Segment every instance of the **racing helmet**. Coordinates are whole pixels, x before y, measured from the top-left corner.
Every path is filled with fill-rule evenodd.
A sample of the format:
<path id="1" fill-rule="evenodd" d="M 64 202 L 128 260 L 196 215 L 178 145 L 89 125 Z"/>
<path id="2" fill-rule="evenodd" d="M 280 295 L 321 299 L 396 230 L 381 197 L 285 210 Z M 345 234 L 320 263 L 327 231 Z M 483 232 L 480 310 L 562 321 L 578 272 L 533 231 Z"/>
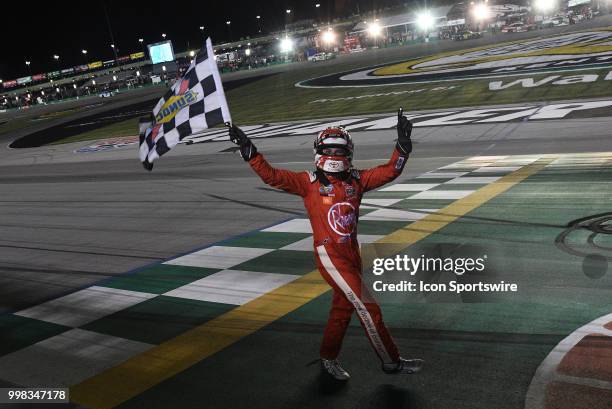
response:
<path id="1" fill-rule="evenodd" d="M 354 146 L 349 132 L 340 126 L 333 126 L 325 129 L 318 134 L 314 142 L 315 166 L 325 172 L 336 173 L 348 171 L 352 167 L 352 162 Z"/>

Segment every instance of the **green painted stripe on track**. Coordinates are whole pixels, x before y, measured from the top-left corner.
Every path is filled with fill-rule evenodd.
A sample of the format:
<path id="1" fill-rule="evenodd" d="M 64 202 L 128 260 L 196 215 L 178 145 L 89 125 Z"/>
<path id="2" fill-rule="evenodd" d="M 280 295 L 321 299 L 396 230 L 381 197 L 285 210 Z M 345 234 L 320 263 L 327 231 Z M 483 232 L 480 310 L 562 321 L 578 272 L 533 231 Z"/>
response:
<path id="1" fill-rule="evenodd" d="M 284 274 L 303 275 L 315 269 L 314 254 L 310 251 L 276 250 L 232 267 L 233 270 L 251 271 Z"/>
<path id="2" fill-rule="evenodd" d="M 0 315 L 0 357 L 7 354 L 26 347 L 43 340 L 57 335 L 70 329 L 69 327 L 47 322 L 11 314 Z"/>
<path id="3" fill-rule="evenodd" d="M 156 294 L 161 294 L 182 286 L 219 271 L 219 269 L 202 268 L 174 265 L 161 264 L 146 268 L 135 273 L 116 277 L 102 284 L 102 286 L 127 290 Z"/>
<path id="4" fill-rule="evenodd" d="M 83 329 L 151 344 L 158 344 L 173 338 L 226 312 L 236 307 L 232 305 L 164 296 L 159 296 L 100 319 L 84 326 Z"/>

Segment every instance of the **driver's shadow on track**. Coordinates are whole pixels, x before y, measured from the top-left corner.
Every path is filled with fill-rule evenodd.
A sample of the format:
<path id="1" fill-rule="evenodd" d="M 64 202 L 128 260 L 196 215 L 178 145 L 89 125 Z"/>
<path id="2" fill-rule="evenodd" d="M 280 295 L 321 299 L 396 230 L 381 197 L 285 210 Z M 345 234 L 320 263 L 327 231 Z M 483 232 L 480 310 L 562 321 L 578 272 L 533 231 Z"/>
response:
<path id="1" fill-rule="evenodd" d="M 349 406 L 353 409 L 416 409 L 424 407 L 415 394 L 408 389 L 389 384 L 382 384 L 375 388 L 369 397 L 365 397 Z M 345 395 L 351 381 L 345 382 L 338 381 L 324 374 L 318 375 L 318 391 L 320 395 L 330 397 L 336 395 Z"/>

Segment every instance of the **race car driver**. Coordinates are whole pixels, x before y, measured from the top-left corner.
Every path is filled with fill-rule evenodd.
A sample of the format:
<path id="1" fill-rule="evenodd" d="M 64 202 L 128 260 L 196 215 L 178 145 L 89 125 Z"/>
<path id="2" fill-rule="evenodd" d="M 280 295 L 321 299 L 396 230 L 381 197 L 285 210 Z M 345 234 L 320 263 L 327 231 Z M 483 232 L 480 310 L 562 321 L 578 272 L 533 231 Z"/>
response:
<path id="1" fill-rule="evenodd" d="M 240 128 L 234 125 L 229 128 L 230 140 L 239 146 L 241 155 L 266 184 L 302 197 L 312 228 L 316 263 L 320 273 L 333 289 L 333 300 L 320 351 L 322 371 L 339 381 L 346 381 L 351 377 L 337 360 L 351 316 L 355 311 L 370 342 L 381 361 L 383 371 L 387 373 L 413 374 L 421 370 L 423 363 L 421 359 L 401 359 L 398 349 L 383 320 L 380 307 L 362 286 L 362 265 L 357 238 L 357 227 L 360 202 L 364 193 L 388 183 L 400 175 L 412 149 L 411 133 L 412 125 L 399 108 L 397 128 L 398 139 L 390 160 L 385 164 L 367 170 L 358 170 L 352 167 L 353 143 L 349 132 L 341 127 L 330 127 L 319 133 L 314 142 L 315 171 L 293 172 L 272 167 Z"/>

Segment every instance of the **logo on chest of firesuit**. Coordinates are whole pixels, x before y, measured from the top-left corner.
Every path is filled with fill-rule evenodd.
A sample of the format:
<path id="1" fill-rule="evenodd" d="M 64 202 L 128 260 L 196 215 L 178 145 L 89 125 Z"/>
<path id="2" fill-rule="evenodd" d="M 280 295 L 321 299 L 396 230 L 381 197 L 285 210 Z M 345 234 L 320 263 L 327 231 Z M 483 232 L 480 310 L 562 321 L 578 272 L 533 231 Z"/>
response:
<path id="1" fill-rule="evenodd" d="M 328 214 L 328 223 L 334 232 L 343 236 L 348 236 L 355 232 L 357 220 L 355 209 L 351 203 L 345 202 L 337 203 L 330 207 Z"/>
<path id="2" fill-rule="evenodd" d="M 351 197 L 354 196 L 356 191 L 354 187 L 350 185 L 349 185 L 345 187 L 345 192 L 347 197 Z"/>
<path id="3" fill-rule="evenodd" d="M 319 191 L 321 195 L 328 196 L 333 196 L 333 186 L 331 185 L 326 186 L 322 185 L 319 187 Z"/>

